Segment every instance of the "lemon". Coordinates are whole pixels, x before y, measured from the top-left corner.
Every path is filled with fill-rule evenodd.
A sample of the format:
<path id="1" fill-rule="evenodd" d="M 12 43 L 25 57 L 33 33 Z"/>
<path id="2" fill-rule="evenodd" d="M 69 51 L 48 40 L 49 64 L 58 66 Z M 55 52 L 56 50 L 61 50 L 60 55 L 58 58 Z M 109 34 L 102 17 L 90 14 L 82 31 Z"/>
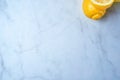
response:
<path id="1" fill-rule="evenodd" d="M 112 6 L 112 5 L 114 1 L 115 0 L 84 0 L 83 3 L 83 10 L 86 16 L 92 19 L 96 20 L 102 18 L 106 12 L 107 9 Z M 118 0 L 116 0 L 116 1 L 117 1 Z"/>

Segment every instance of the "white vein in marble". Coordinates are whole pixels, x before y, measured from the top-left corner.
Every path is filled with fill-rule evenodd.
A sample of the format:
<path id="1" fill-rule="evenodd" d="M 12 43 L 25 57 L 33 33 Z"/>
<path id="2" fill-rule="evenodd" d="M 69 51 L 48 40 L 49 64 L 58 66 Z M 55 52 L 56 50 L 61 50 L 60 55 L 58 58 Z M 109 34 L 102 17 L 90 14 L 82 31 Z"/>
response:
<path id="1" fill-rule="evenodd" d="M 83 14 L 82 7 L 82 0 L 0 0 L 0 80 L 120 80 L 120 4 L 114 4 L 108 11 L 105 17 L 98 21 L 94 21 L 89 19 Z"/>

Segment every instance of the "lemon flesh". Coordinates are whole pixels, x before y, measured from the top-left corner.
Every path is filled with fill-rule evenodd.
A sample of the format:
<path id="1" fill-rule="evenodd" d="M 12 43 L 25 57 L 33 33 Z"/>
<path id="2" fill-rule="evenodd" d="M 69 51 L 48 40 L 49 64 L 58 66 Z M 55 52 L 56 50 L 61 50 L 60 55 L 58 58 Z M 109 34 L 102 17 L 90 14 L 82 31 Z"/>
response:
<path id="1" fill-rule="evenodd" d="M 103 4 L 109 2 L 111 0 L 96 0 L 96 2 Z"/>
<path id="2" fill-rule="evenodd" d="M 113 0 L 92 0 L 93 3 L 97 5 L 106 6 L 111 4 L 115 1 Z"/>

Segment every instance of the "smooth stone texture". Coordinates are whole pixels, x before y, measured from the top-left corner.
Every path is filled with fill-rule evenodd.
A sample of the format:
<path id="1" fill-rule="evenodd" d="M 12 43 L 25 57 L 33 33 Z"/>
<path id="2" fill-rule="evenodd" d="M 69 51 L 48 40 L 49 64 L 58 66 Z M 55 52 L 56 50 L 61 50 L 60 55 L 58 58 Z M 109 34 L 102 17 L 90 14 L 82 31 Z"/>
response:
<path id="1" fill-rule="evenodd" d="M 82 9 L 82 0 L 0 0 L 0 80 L 120 80 L 120 23 L 120 3 L 116 4 L 111 7 L 104 18 L 98 21 L 94 21 L 89 19 L 83 14 Z"/>

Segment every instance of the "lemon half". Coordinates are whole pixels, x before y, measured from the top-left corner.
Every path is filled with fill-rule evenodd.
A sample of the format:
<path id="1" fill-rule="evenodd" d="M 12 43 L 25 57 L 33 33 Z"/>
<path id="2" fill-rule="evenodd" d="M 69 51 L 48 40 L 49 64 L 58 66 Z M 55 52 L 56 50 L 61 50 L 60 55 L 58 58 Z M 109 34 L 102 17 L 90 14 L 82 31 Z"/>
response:
<path id="1" fill-rule="evenodd" d="M 107 9 L 108 8 L 113 4 L 114 0 L 91 0 L 92 4 L 97 7 L 101 9 Z"/>

